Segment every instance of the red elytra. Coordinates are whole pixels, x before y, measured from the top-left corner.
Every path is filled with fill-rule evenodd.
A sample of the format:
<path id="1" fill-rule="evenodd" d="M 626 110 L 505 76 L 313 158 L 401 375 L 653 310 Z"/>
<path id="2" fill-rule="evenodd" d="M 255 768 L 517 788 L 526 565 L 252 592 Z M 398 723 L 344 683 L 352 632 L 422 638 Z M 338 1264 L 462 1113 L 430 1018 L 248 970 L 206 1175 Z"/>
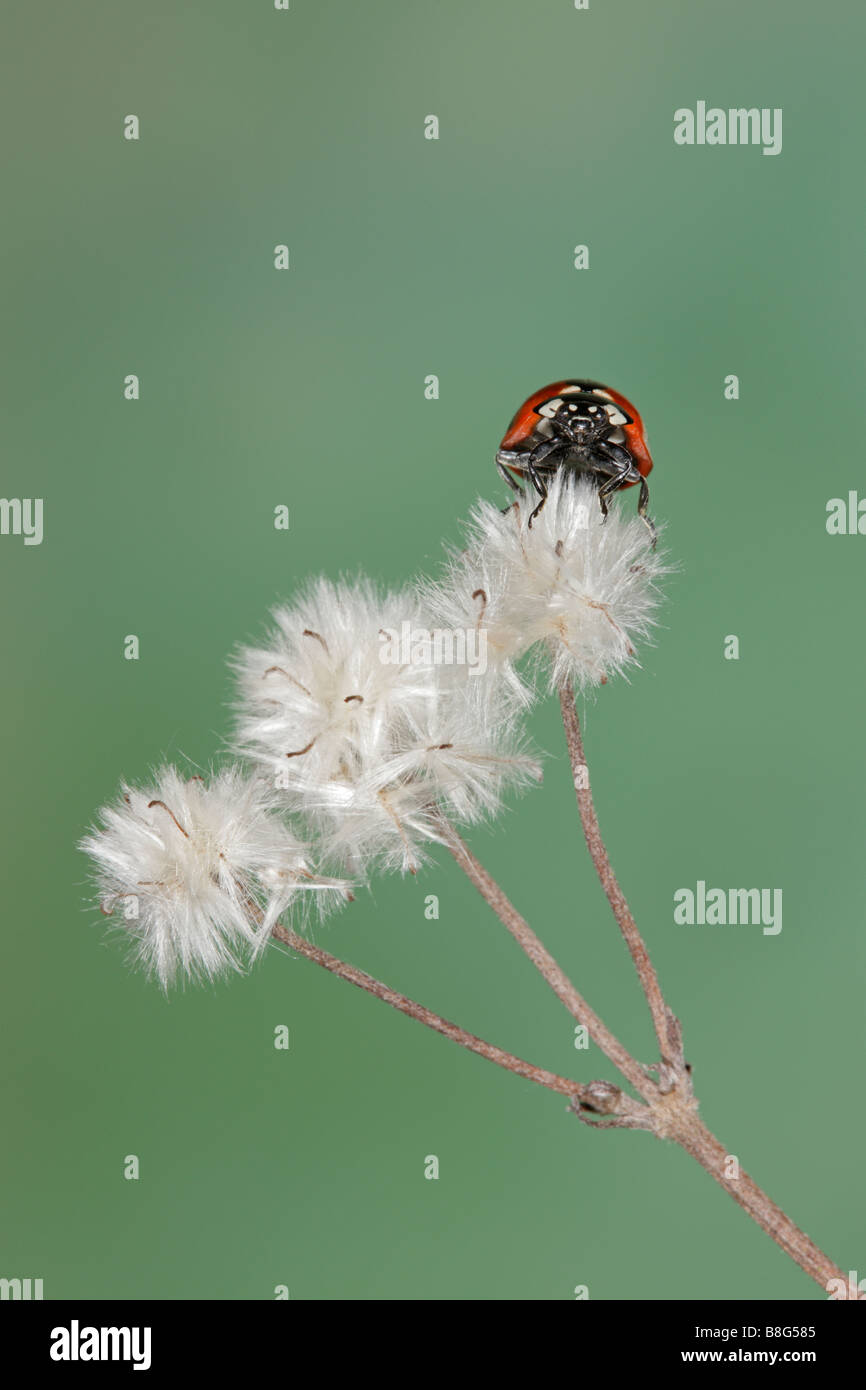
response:
<path id="1" fill-rule="evenodd" d="M 571 395 L 595 396 L 601 404 L 610 401 L 626 419 L 621 428 L 625 445 L 634 460 L 636 471 L 645 478 L 653 468 L 642 417 L 634 405 L 621 393 L 596 381 L 572 379 L 553 383 L 536 391 L 526 399 L 515 414 L 499 447 L 500 452 L 531 452 L 541 437 L 539 431 L 544 419 L 538 412 L 538 408 L 550 401 Z M 509 458 L 505 465 L 514 472 L 524 476 L 527 470 L 515 460 Z M 621 483 L 622 488 L 636 485 L 638 479 Z"/>
<path id="2" fill-rule="evenodd" d="M 656 543 L 657 531 L 647 512 L 649 493 L 646 478 L 653 465 L 641 415 L 626 397 L 599 382 L 579 379 L 554 383 L 533 393 L 518 409 L 496 453 L 496 466 L 511 490 L 523 494 L 524 490 L 514 478 L 528 478 L 540 500 L 527 520 L 530 528 L 547 501 L 549 480 L 559 471 L 588 477 L 595 483 L 601 514 L 607 517 L 610 497 L 617 491 L 639 483 L 638 513 Z"/>

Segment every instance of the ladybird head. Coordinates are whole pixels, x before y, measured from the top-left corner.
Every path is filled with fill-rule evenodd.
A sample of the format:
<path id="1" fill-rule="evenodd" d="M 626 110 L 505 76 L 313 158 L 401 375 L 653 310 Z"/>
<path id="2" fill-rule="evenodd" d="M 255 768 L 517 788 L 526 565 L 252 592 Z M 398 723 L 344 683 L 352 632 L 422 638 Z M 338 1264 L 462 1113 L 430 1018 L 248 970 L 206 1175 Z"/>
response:
<path id="1" fill-rule="evenodd" d="M 575 396 L 556 397 L 537 406 L 537 413 L 551 422 L 556 433 L 581 446 L 587 446 L 603 440 L 611 433 L 613 426 L 605 403 L 585 394 Z"/>

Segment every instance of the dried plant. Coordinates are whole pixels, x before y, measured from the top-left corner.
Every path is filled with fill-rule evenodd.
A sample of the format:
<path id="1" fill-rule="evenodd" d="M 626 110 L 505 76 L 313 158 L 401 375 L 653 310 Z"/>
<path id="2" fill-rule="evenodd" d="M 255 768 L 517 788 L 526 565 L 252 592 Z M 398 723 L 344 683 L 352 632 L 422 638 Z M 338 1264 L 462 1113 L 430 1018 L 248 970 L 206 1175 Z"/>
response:
<path id="1" fill-rule="evenodd" d="M 234 660 L 239 686 L 234 751 L 253 771 L 230 766 L 206 782 L 162 768 L 147 791 L 126 790 L 82 844 L 98 865 L 101 906 L 122 917 L 137 958 L 163 982 L 242 968 L 273 939 L 496 1064 L 569 1098 L 572 1113 L 594 1129 L 641 1129 L 682 1146 L 801 1268 L 836 1299 L 864 1297 L 847 1277 L 742 1170 L 700 1118 L 678 1019 L 669 1006 L 607 854 L 593 803 L 575 693 L 603 684 L 637 660 L 637 644 L 650 633 L 661 597 L 659 582 L 670 567 L 643 523 L 614 511 L 604 520 L 592 484 L 560 473 L 551 482 L 548 502 L 529 524 L 537 499 L 523 496 L 504 512 L 482 501 L 471 516 L 465 548 L 450 555 L 439 578 L 418 581 L 401 593 L 381 593 L 368 581 L 311 584 L 291 607 L 275 610 L 273 628 L 260 646 L 242 648 Z M 431 844 L 444 845 L 568 1011 L 620 1073 L 624 1084 L 560 1077 L 489 1044 L 312 943 L 290 916 L 312 901 L 328 910 L 351 898 L 350 886 L 388 869 L 417 872 Z M 531 703 L 552 691 L 559 699 L 580 817 L 589 853 L 640 980 L 653 1023 L 659 1056 L 648 1064 L 633 1057 L 583 997 L 466 843 L 458 829 L 497 814 L 508 790 L 538 781 L 541 771 L 522 726 Z"/>

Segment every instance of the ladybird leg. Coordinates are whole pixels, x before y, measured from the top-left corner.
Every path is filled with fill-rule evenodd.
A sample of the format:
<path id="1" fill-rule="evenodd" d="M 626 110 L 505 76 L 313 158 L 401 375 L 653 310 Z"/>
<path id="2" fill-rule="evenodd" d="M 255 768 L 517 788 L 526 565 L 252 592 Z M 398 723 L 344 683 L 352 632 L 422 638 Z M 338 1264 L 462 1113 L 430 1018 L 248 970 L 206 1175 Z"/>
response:
<path id="1" fill-rule="evenodd" d="M 628 450 L 620 445 L 607 441 L 596 444 L 595 454 L 601 459 L 616 465 L 618 476 L 622 476 L 630 471 L 636 473 L 633 457 Z"/>
<path id="2" fill-rule="evenodd" d="M 508 471 L 497 455 L 496 464 L 498 470 L 511 489 L 520 495 L 524 495 L 524 490 L 514 479 Z"/>
<path id="3" fill-rule="evenodd" d="M 647 514 L 649 495 L 648 485 L 644 477 L 630 478 L 629 473 L 635 472 L 632 459 L 628 455 L 629 463 L 624 465 L 621 471 L 611 476 L 599 490 L 599 501 L 604 516 L 608 514 L 607 498 L 625 482 L 640 481 L 640 491 L 638 505 L 638 514 L 648 529 L 652 538 L 652 550 L 656 548 L 658 533 L 652 520 Z M 598 452 L 602 454 L 619 446 L 601 445 Z M 627 454 L 622 449 L 621 454 Z"/>
<path id="4" fill-rule="evenodd" d="M 658 536 L 657 530 L 652 520 L 647 514 L 647 509 L 649 497 L 648 485 L 645 478 L 641 477 L 640 492 L 638 504 L 638 514 L 649 530 L 652 538 L 652 549 L 655 550 L 657 544 Z"/>
<path id="5" fill-rule="evenodd" d="M 603 518 L 606 518 L 609 512 L 608 500 L 611 494 L 618 488 L 620 480 L 620 475 L 616 474 L 608 478 L 598 490 L 598 499 Z"/>
<path id="6" fill-rule="evenodd" d="M 534 520 L 543 508 L 546 502 L 548 495 L 546 483 L 538 471 L 531 457 L 527 464 L 529 475 L 536 489 L 540 496 L 540 500 L 538 504 L 530 515 L 527 529 L 531 529 Z"/>
<path id="7" fill-rule="evenodd" d="M 566 446 L 561 438 L 553 437 L 541 441 L 531 452 L 527 461 L 527 471 L 541 499 L 538 505 L 529 517 L 528 528 L 532 527 L 532 522 L 542 509 L 547 499 L 548 493 L 546 484 L 538 468 L 544 460 L 550 459 L 552 455 L 563 452 Z M 544 464 L 546 469 L 555 469 L 557 464 L 548 462 Z"/>
<path id="8" fill-rule="evenodd" d="M 608 501 L 611 495 L 620 488 L 623 482 L 627 480 L 631 465 L 630 464 L 607 477 L 600 487 L 598 493 L 599 504 L 603 517 L 607 517 L 609 510 Z"/>
<path id="9" fill-rule="evenodd" d="M 559 451 L 563 451 L 568 445 L 560 438 L 555 436 L 551 438 L 542 440 L 531 452 L 528 459 L 529 468 L 535 468 L 551 455 Z"/>
<path id="10" fill-rule="evenodd" d="M 629 452 L 620 446 L 609 442 L 601 442 L 596 446 L 595 455 L 600 462 L 614 466 L 614 470 L 601 485 L 598 492 L 599 504 L 604 518 L 609 514 L 608 498 L 627 481 L 637 481 L 637 477 L 629 478 L 630 474 L 636 474 L 633 459 Z"/>

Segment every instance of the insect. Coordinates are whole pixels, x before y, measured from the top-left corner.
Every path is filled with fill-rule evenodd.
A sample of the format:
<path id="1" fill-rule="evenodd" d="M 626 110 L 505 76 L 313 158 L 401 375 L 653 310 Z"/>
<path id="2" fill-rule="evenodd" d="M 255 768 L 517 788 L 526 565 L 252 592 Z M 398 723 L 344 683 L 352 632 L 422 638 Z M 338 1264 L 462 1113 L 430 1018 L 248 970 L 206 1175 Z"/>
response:
<path id="1" fill-rule="evenodd" d="M 544 506 L 547 496 L 547 481 L 560 467 L 590 475 L 597 482 L 599 503 L 603 516 L 607 516 L 609 497 L 619 489 L 640 484 L 638 511 L 656 543 L 656 529 L 647 513 L 649 493 L 646 477 L 653 466 L 640 413 L 623 395 L 597 382 L 586 380 L 570 380 L 554 383 L 533 393 L 518 409 L 496 453 L 496 464 L 503 478 L 516 493 L 524 491 L 511 474 L 530 479 L 541 499 L 529 518 L 529 527 Z"/>

